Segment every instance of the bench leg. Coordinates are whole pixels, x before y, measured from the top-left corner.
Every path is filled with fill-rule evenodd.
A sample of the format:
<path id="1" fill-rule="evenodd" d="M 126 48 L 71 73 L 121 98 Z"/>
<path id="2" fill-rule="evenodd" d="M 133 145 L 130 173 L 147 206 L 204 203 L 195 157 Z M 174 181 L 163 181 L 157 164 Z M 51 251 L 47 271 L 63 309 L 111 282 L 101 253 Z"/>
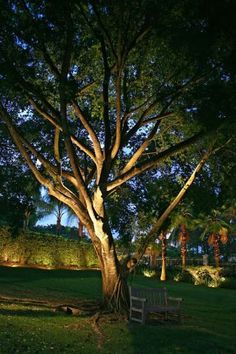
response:
<path id="1" fill-rule="evenodd" d="M 146 320 L 147 314 L 145 310 L 143 310 L 142 315 L 142 324 L 145 324 Z"/>

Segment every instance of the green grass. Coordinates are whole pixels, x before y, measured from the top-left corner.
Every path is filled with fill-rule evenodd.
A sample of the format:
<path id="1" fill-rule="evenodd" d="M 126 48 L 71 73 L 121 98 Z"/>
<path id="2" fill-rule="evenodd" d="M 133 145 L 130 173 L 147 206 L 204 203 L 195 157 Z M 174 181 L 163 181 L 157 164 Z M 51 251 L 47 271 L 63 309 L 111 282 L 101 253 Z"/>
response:
<path id="1" fill-rule="evenodd" d="M 236 293 L 234 289 L 209 288 L 183 283 L 166 282 L 165 284 L 171 296 L 180 296 L 184 298 L 183 307 L 184 316 L 182 324 L 167 322 L 151 322 L 144 326 L 126 321 L 117 320 L 114 316 L 104 316 L 99 319 L 98 326 L 94 325 L 95 321 L 87 315 L 73 316 L 58 312 L 54 312 L 50 306 L 28 305 L 11 300 L 7 303 L 3 301 L 3 297 L 16 298 L 25 298 L 56 303 L 76 303 L 80 300 L 87 299 L 97 300 L 101 299 L 101 279 L 99 271 L 68 271 L 9 268 L 0 267 L 0 354 L 39 354 L 43 353 L 84 354 L 110 353 L 115 354 L 121 354 L 192 353 L 211 354 L 236 353 L 236 340 L 235 336 L 236 316 Z M 141 286 L 153 287 L 164 286 L 158 280 L 136 276 L 132 282 Z"/>

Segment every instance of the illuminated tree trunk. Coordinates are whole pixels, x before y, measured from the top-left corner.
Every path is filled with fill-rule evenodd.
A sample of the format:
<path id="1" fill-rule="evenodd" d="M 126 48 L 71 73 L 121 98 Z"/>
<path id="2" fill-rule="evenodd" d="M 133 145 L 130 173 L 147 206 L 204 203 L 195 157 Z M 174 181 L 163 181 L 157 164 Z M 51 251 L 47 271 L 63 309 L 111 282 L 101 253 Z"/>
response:
<path id="1" fill-rule="evenodd" d="M 186 266 L 187 247 L 187 242 L 189 238 L 189 236 L 185 225 L 183 223 L 180 227 L 180 237 L 181 251 L 182 267 L 185 268 Z"/>
<path id="2" fill-rule="evenodd" d="M 129 305 L 129 295 L 127 281 L 128 273 L 127 264 L 121 264 L 117 257 L 114 241 L 105 212 L 105 204 L 99 186 L 94 194 L 93 203 L 93 207 L 89 224 L 87 224 L 82 220 L 87 229 L 93 243 L 99 261 L 102 278 L 103 298 L 104 306 L 114 311 L 121 312 L 128 309 Z M 94 213 L 96 213 L 96 217 L 94 218 Z"/>
<path id="3" fill-rule="evenodd" d="M 128 290 L 127 279 L 124 273 L 119 265 L 116 261 L 116 257 L 110 252 L 103 258 L 101 269 L 102 275 L 103 297 L 104 301 L 104 305 L 112 310 L 119 311 L 119 312 L 125 309 L 128 309 L 129 303 Z"/>
<path id="4" fill-rule="evenodd" d="M 110 235 L 103 234 L 98 237 L 103 240 L 99 243 L 95 242 L 94 245 L 100 264 L 100 268 L 102 276 L 103 302 L 105 307 L 118 312 L 121 312 L 128 309 L 129 305 L 129 295 L 127 282 L 127 278 L 128 274 L 127 269 L 122 267 L 117 257 L 115 249 L 113 240 L 108 236 Z M 94 239 L 94 236 L 91 238 Z"/>
<path id="5" fill-rule="evenodd" d="M 167 246 L 166 233 L 162 232 L 161 233 L 159 237 L 159 238 L 161 241 L 162 257 L 162 264 L 160 280 L 162 281 L 166 281 L 166 260 Z"/>
<path id="6" fill-rule="evenodd" d="M 220 265 L 220 251 L 219 242 L 220 238 L 219 235 L 215 234 L 214 233 L 213 245 L 212 243 L 213 247 L 215 263 L 216 267 L 219 267 Z"/>
<path id="7" fill-rule="evenodd" d="M 219 235 L 215 233 L 211 233 L 208 239 L 208 244 L 213 247 L 214 256 L 216 268 L 220 266 L 220 249 L 219 245 L 220 239 L 220 235 Z"/>

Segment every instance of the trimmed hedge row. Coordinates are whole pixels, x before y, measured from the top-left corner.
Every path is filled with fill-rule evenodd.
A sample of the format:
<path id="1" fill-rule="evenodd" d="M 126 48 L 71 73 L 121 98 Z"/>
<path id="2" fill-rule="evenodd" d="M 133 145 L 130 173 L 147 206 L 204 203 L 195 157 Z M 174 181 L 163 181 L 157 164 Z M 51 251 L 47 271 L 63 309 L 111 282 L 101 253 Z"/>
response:
<path id="1" fill-rule="evenodd" d="M 52 267 L 76 267 L 80 268 L 89 267 L 98 267 L 98 261 L 93 248 L 92 244 L 84 241 L 69 240 L 62 237 L 47 235 L 42 235 L 32 232 L 22 232 L 16 236 L 12 235 L 10 228 L 5 227 L 0 229 L 0 262 L 15 263 L 22 265 L 30 265 Z"/>

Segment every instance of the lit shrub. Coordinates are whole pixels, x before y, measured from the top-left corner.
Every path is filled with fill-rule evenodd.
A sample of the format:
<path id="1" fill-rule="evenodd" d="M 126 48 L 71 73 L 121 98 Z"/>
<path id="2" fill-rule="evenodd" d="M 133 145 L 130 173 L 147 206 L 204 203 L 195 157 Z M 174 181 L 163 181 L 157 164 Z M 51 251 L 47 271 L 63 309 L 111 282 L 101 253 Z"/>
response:
<path id="1" fill-rule="evenodd" d="M 147 268 L 143 268 L 142 272 L 145 277 L 149 277 L 150 278 L 157 276 L 157 274 L 156 270 L 151 269 Z"/>
<path id="2" fill-rule="evenodd" d="M 193 278 L 191 274 L 187 270 L 183 269 L 184 270 L 181 270 L 174 275 L 174 280 L 177 281 L 189 283 L 193 283 Z"/>
<path id="3" fill-rule="evenodd" d="M 74 240 L 69 240 L 61 237 L 36 233 L 21 233 L 15 237 L 12 236 L 9 228 L 0 228 L 0 262 L 11 262 L 18 263 L 22 265 L 34 265 L 52 267 L 71 267 L 71 266 L 80 268 L 89 267 L 98 267 L 98 261 L 91 243 L 85 242 L 81 242 Z"/>
<path id="4" fill-rule="evenodd" d="M 175 281 L 180 281 L 185 282 L 192 283 L 195 285 L 204 285 L 208 287 L 220 287 L 225 280 L 225 276 L 224 278 L 221 273 L 221 269 L 208 266 L 197 266 L 195 267 L 186 267 L 183 271 L 176 274 L 174 278 Z"/>

